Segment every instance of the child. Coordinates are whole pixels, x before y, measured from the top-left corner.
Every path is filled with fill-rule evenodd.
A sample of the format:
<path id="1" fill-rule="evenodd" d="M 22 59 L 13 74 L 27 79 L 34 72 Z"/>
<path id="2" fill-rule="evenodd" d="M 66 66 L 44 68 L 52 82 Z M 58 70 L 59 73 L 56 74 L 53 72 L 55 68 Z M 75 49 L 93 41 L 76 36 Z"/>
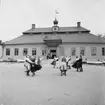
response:
<path id="1" fill-rule="evenodd" d="M 62 61 L 60 66 L 61 76 L 64 74 L 66 76 L 67 67 L 66 60 L 65 58 L 62 58 Z"/>

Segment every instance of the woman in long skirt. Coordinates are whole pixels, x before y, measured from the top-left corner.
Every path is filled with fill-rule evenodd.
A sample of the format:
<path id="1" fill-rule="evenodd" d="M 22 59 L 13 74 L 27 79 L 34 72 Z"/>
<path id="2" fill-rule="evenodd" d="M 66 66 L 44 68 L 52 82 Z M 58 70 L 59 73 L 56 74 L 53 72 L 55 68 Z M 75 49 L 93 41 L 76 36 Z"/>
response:
<path id="1" fill-rule="evenodd" d="M 35 60 L 37 60 L 33 57 L 30 57 L 31 61 L 27 63 L 31 64 L 30 65 L 30 69 L 25 72 L 28 74 L 25 74 L 29 76 L 29 72 L 32 72 L 34 74 L 31 76 L 34 76 L 36 71 L 40 70 L 42 67 L 40 64 L 36 64 Z"/>

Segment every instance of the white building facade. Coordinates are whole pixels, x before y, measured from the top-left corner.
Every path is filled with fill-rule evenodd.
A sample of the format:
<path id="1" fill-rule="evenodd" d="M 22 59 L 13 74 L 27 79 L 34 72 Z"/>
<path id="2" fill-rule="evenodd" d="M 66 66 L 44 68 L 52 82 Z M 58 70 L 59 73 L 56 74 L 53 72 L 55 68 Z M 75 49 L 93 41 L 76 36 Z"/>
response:
<path id="1" fill-rule="evenodd" d="M 55 48 L 56 47 L 47 48 L 47 46 L 41 45 L 8 45 L 4 47 L 4 50 L 3 59 L 7 60 L 7 59 L 11 57 L 12 58 L 17 60 L 18 59 L 24 59 L 24 52 L 25 52 L 29 55 L 43 56 L 45 59 L 47 55 L 47 51 L 48 52 L 51 50 L 56 50 L 57 56 L 70 56 L 74 59 L 77 57 L 75 56 L 80 56 L 80 54 L 82 54 L 84 59 L 93 60 L 104 60 L 105 56 L 105 45 L 101 44 L 72 44 L 66 45 L 66 44 L 64 45 L 60 45 L 59 47 Z M 0 54 L 2 57 L 2 52 Z M 2 48 L 0 49 L 2 50 Z"/>
<path id="2" fill-rule="evenodd" d="M 82 27 L 81 26 L 80 22 L 77 22 L 77 26 L 73 27 L 60 27 L 58 26 L 58 22 L 55 18 L 54 22 L 54 26 L 47 28 L 36 28 L 34 23 L 33 25 L 32 23 L 32 28 L 22 33 L 24 34 L 10 41 L 5 42 L 5 43 L 3 46 L 3 59 L 7 60 L 10 57 L 16 60 L 19 59 L 24 59 L 24 56 L 25 54 L 39 56 L 44 56 L 42 57 L 46 58 L 47 54 L 51 52 L 57 53 L 55 54 L 58 56 L 70 56 L 74 59 L 77 57 L 75 56 L 80 56 L 80 53 L 83 57 L 83 59 L 92 60 L 104 60 L 105 54 L 105 40 L 97 36 L 90 33 L 90 30 L 88 30 Z"/>

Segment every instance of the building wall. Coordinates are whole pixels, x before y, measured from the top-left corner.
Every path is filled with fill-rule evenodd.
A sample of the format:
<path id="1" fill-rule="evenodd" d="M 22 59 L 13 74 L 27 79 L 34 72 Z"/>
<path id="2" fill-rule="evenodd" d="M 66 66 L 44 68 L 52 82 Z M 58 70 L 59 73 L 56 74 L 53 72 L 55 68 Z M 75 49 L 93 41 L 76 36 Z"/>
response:
<path id="1" fill-rule="evenodd" d="M 8 45 L 4 46 L 3 60 L 4 59 L 6 60 L 10 57 L 14 59 L 24 59 L 23 53 L 23 49 L 26 48 L 28 48 L 28 55 L 32 55 L 32 48 L 36 48 L 36 52 L 37 56 L 43 55 L 42 54 L 42 50 L 46 49 L 46 46 L 44 45 Z M 18 56 L 14 56 L 14 49 L 17 48 L 19 49 L 19 55 Z M 6 48 L 10 48 L 10 56 L 6 56 Z"/>
<path id="2" fill-rule="evenodd" d="M 77 55 L 79 58 L 80 54 L 80 48 L 83 47 L 85 48 L 85 56 L 83 56 L 83 59 L 92 60 L 99 60 L 97 59 L 102 60 L 105 58 L 105 56 L 102 56 L 102 47 L 105 47 L 105 45 L 101 44 L 63 44 L 59 45 L 56 49 L 57 51 L 57 55 L 60 56 L 71 56 L 71 50 L 74 46 L 76 49 L 76 55 L 71 57 L 73 58 L 71 59 L 75 59 Z M 42 55 L 42 50 L 47 50 L 48 53 L 50 49 L 51 48 L 49 48 L 45 45 L 35 44 L 37 45 L 8 45 L 4 46 L 4 54 L 3 59 L 8 59 L 8 57 L 10 57 L 14 59 L 24 59 L 23 53 L 23 49 L 26 48 L 28 48 L 28 55 L 32 55 L 32 48 L 36 48 L 37 53 L 37 57 L 38 56 Z M 91 56 L 91 47 L 96 47 L 97 49 L 97 55 L 95 56 Z M 14 50 L 15 48 L 19 48 L 19 54 L 18 56 L 14 56 Z M 10 48 L 11 51 L 9 52 L 11 53 L 10 56 L 6 56 L 6 48 Z M 45 55 L 44 57 L 46 57 Z"/>
<path id="3" fill-rule="evenodd" d="M 0 45 L 0 58 L 2 58 L 2 54 L 3 48 L 2 50 L 2 45 Z"/>
<path id="4" fill-rule="evenodd" d="M 85 55 L 83 57 L 84 59 L 91 60 L 104 60 L 105 56 L 102 56 L 102 47 L 105 47 L 105 45 L 101 44 L 66 44 L 59 46 L 61 47 L 62 46 L 64 49 L 64 55 L 67 56 L 71 56 L 71 51 L 72 47 L 75 47 L 76 49 L 76 56 L 72 56 L 73 59 L 77 58 L 75 57 L 78 56 L 79 58 L 80 54 L 80 48 L 83 47 L 85 48 Z M 96 47 L 96 56 L 92 56 L 91 53 L 91 47 Z"/>

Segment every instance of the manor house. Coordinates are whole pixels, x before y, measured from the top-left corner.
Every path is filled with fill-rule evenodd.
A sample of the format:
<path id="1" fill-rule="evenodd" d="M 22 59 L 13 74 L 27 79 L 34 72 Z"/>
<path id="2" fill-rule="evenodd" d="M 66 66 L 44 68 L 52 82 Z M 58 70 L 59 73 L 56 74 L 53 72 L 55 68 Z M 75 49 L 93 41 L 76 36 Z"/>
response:
<path id="1" fill-rule="evenodd" d="M 58 24 L 58 22 L 56 18 L 53 22 L 53 26 L 49 27 L 45 27 L 41 28 L 36 27 L 35 24 L 32 24 L 32 27 L 28 30 L 22 33 L 22 35 L 16 38 L 9 41 L 6 41 L 3 46 L 3 59 L 8 59 L 8 57 L 10 57 L 14 59 L 24 59 L 24 55 L 28 54 L 29 55 L 33 55 L 46 57 L 48 53 L 56 53 L 57 56 L 71 56 L 72 58 L 76 58 L 76 56 L 80 56 L 80 54 L 82 55 L 84 59 L 96 60 L 100 60 L 104 59 L 105 55 L 105 40 L 97 36 L 92 34 L 89 30 L 81 26 L 81 22 L 77 22 L 77 25 L 72 27 L 60 27 Z"/>

